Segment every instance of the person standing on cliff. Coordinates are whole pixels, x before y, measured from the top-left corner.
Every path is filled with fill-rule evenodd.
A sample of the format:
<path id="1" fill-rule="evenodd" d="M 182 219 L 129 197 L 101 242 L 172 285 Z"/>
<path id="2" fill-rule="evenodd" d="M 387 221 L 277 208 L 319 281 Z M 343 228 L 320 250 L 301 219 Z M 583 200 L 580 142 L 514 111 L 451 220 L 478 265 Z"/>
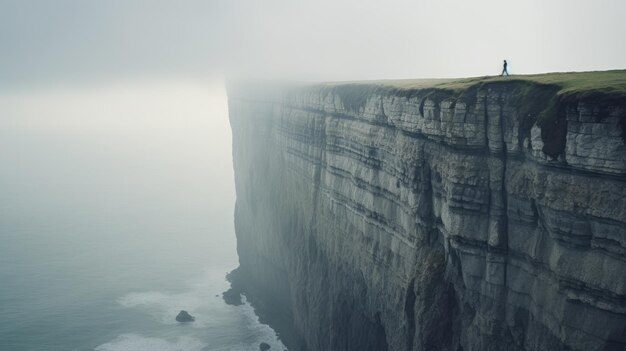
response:
<path id="1" fill-rule="evenodd" d="M 504 76 L 506 73 L 506 76 L 510 76 L 509 75 L 507 68 L 507 62 L 505 59 L 503 65 L 503 70 L 501 74 L 501 76 Z"/>

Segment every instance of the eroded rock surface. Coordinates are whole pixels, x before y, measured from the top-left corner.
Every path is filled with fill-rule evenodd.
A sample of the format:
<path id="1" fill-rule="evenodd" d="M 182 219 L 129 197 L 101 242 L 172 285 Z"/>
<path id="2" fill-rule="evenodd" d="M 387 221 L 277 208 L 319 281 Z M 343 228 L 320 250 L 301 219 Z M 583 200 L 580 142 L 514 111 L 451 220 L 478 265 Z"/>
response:
<path id="1" fill-rule="evenodd" d="M 248 293 L 291 319 L 305 341 L 290 350 L 621 350 L 626 349 L 626 149 L 623 132 L 626 119 L 626 104 L 598 105 L 586 100 L 571 100 L 562 106 L 551 125 L 533 125 L 518 97 L 515 83 L 484 86 L 461 99 L 418 91 L 411 95 L 370 91 L 349 102 L 344 94 L 314 87 L 286 89 L 243 89 L 228 87 L 237 196 L 235 221 L 240 261 L 239 275 Z"/>

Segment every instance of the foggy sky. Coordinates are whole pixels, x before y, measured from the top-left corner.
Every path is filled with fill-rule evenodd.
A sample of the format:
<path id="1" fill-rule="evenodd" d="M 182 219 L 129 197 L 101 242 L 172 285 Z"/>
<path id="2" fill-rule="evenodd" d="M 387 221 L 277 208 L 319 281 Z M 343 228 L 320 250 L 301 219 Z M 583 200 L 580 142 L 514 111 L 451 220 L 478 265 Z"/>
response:
<path id="1" fill-rule="evenodd" d="M 169 78 L 189 78 L 219 75 L 242 77 L 282 78 L 314 80 L 341 80 L 395 78 L 459 77 L 499 74 L 502 59 L 509 59 L 511 73 L 534 73 L 556 71 L 621 69 L 626 61 L 626 2 L 621 0 L 486 0 L 464 1 L 440 0 L 326 0 L 306 1 L 284 0 L 217 0 L 213 1 L 181 0 L 109 0 L 105 1 L 65 0 L 0 0 L 0 89 L 36 85 L 57 85 L 150 77 Z"/>

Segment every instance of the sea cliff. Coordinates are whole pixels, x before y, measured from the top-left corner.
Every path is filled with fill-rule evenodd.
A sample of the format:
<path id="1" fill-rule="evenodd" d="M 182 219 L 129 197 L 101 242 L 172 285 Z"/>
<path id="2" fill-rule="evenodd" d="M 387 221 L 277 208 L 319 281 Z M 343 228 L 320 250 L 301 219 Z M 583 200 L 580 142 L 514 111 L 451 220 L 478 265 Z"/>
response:
<path id="1" fill-rule="evenodd" d="M 276 326 L 291 350 L 626 350 L 626 71 L 615 71 L 498 78 L 416 81 L 385 81 L 311 84 L 231 83 L 228 91 L 237 199 L 235 221 L 240 266 L 232 276 L 233 282 Z"/>

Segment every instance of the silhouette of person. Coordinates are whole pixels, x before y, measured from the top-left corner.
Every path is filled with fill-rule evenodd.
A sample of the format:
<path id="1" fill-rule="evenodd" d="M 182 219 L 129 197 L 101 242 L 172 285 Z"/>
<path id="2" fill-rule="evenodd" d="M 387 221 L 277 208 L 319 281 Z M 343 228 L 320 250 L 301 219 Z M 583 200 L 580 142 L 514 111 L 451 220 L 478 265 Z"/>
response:
<path id="1" fill-rule="evenodd" d="M 505 59 L 503 65 L 503 70 L 501 74 L 501 76 L 504 76 L 506 74 L 508 77 L 509 75 L 509 73 L 507 69 L 507 62 Z"/>

